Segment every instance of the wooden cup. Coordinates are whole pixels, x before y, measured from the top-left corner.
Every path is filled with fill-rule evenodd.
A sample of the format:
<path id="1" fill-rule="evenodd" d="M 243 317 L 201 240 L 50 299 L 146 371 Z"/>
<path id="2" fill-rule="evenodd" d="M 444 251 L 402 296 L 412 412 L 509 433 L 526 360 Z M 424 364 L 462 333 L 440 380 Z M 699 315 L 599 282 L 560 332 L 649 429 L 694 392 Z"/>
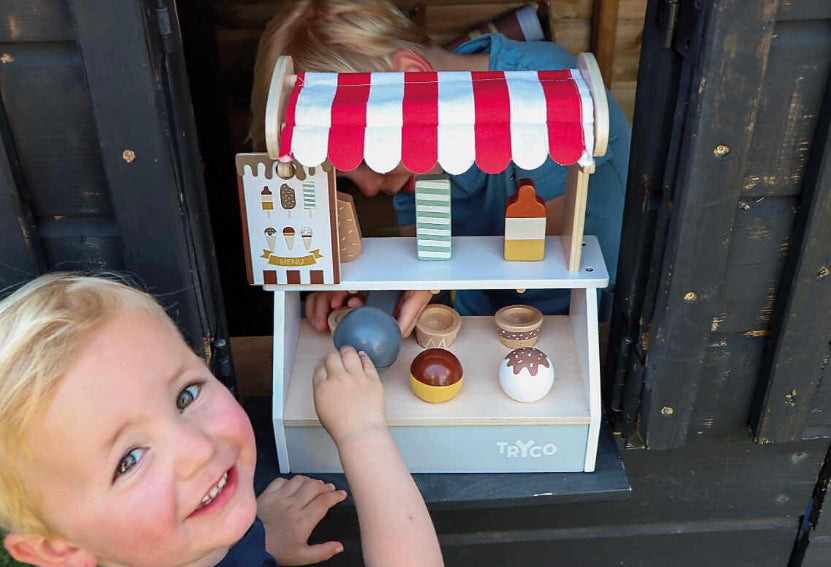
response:
<path id="1" fill-rule="evenodd" d="M 539 333 L 543 320 L 543 315 L 536 307 L 525 305 L 513 305 L 504 307 L 497 311 L 494 317 L 497 328 L 498 326 L 499 339 L 502 344 L 513 349 L 524 347 L 533 347 L 537 342 Z"/>
<path id="2" fill-rule="evenodd" d="M 419 345 L 425 348 L 448 348 L 455 339 L 461 327 L 461 317 L 456 310 L 448 306 L 440 304 L 432 304 L 425 307 L 416 323 L 416 339 Z"/>

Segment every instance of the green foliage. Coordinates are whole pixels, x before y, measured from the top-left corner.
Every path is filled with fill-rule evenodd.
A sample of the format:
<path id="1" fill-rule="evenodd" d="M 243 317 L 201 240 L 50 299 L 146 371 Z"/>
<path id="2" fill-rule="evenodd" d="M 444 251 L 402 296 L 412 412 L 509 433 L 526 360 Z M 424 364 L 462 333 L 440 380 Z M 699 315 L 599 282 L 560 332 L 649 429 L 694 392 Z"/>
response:
<path id="1" fill-rule="evenodd" d="M 0 567 L 25 567 L 25 565 L 17 562 L 9 556 L 4 547 L 0 544 Z"/>

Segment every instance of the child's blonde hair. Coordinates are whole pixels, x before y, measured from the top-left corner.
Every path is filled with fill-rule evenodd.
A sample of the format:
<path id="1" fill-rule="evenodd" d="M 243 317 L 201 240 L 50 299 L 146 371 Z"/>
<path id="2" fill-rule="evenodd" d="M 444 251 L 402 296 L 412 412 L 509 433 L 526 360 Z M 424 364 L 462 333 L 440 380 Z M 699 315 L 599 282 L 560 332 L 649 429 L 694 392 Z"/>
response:
<path id="1" fill-rule="evenodd" d="M 139 308 L 166 318 L 165 310 L 149 295 L 111 277 L 92 277 L 69 273 L 53 273 L 39 277 L 0 301 L 0 464 L 0 530 L 53 536 L 44 517 L 48 503 L 39 502 L 36 495 L 25 492 L 21 476 L 21 465 L 30 464 L 31 453 L 23 440 L 28 429 L 49 403 L 58 383 L 88 339 L 89 331 L 102 323 L 115 312 L 124 307 Z"/>
<path id="2" fill-rule="evenodd" d="M 257 52 L 251 98 L 251 118 L 249 133 L 254 151 L 265 151 L 264 115 L 273 68 L 278 57 L 285 54 L 292 57 L 296 71 L 337 72 L 358 72 L 389 71 L 392 67 L 392 54 L 399 49 L 409 49 L 423 55 L 421 47 L 431 43 L 423 28 L 386 0 L 297 0 L 284 2 L 284 8 L 270 20 L 260 40 Z"/>

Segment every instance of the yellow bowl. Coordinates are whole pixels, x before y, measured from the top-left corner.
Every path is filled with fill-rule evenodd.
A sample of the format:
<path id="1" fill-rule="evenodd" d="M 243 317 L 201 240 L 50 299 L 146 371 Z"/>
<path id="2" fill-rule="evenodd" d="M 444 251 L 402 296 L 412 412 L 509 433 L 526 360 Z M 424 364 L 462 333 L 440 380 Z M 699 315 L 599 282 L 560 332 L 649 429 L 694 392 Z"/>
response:
<path id="1" fill-rule="evenodd" d="M 410 373 L 410 385 L 415 395 L 424 401 L 432 403 L 440 403 L 445 402 L 455 397 L 461 388 L 465 377 L 461 377 L 456 383 L 446 386 L 435 386 L 426 384 L 418 380 Z"/>

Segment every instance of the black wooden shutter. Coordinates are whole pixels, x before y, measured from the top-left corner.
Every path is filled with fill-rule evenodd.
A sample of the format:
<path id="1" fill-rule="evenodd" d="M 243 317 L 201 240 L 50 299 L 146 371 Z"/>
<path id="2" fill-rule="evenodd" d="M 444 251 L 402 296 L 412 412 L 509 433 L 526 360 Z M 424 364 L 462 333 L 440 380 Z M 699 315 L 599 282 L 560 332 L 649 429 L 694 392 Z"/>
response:
<path id="1" fill-rule="evenodd" d="M 6 288 L 50 269 L 123 270 L 133 275 L 152 293 L 162 300 L 195 350 L 209 358 L 215 341 L 227 337 L 183 58 L 174 7 L 168 1 L 43 0 L 24 2 L 0 0 L 0 38 L 4 52 L 0 72 L 2 147 L 0 151 L 0 179 L 4 185 L 0 200 L 0 226 L 4 234 L 0 248 L 0 287 Z"/>
<path id="2" fill-rule="evenodd" d="M 704 2 L 649 2 L 639 83 L 630 181 L 607 379 L 607 400 L 630 444 L 663 449 L 682 445 L 689 435 L 753 422 L 756 440 L 764 443 L 826 433 L 828 392 L 820 383 L 827 371 L 831 325 L 828 270 L 831 232 L 818 220 L 829 212 L 827 149 L 827 88 L 831 66 L 831 7 L 828 2 L 723 0 Z M 648 72 L 653 63 L 662 70 L 653 77 Z M 643 140 L 651 140 L 660 146 L 643 146 Z"/>

